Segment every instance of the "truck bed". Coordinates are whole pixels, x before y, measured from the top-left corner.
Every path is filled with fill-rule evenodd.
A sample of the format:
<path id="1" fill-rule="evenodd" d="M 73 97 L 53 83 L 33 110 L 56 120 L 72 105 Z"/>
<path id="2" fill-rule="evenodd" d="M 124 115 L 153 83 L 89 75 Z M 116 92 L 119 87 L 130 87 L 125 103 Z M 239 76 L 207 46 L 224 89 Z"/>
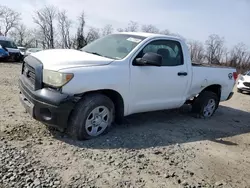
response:
<path id="1" fill-rule="evenodd" d="M 236 72 L 235 68 L 227 67 L 225 66 L 205 64 L 200 64 L 192 63 L 192 79 L 188 95 L 190 98 L 194 96 L 199 93 L 202 89 L 212 85 L 220 85 L 221 87 L 221 101 L 223 101 L 227 99 L 228 95 L 232 90 L 234 86 L 235 82 L 234 78 L 229 75 L 234 73 L 232 72 Z"/>
<path id="2" fill-rule="evenodd" d="M 229 68 L 235 69 L 232 67 L 230 67 L 226 65 L 216 64 L 201 63 L 198 63 L 192 62 L 192 66 L 201 67 L 205 67 L 220 68 L 228 68 L 231 69 Z"/>

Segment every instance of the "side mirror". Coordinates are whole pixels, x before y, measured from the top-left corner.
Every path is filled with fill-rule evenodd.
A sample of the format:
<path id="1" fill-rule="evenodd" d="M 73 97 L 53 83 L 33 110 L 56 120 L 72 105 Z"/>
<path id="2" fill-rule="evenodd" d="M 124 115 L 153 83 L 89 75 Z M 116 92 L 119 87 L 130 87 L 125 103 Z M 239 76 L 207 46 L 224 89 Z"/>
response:
<path id="1" fill-rule="evenodd" d="M 137 58 L 135 61 L 135 65 L 141 66 L 148 65 L 157 66 L 161 66 L 162 64 L 162 56 L 156 53 L 149 52 L 145 54 L 144 55 L 142 58 Z"/>

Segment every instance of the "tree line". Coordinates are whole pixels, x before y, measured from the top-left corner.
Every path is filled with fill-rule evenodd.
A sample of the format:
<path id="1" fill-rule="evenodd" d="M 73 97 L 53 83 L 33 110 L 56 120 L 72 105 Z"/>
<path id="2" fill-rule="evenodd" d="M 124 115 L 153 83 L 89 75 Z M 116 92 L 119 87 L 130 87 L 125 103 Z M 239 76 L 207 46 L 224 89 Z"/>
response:
<path id="1" fill-rule="evenodd" d="M 11 37 L 19 46 L 32 47 L 42 46 L 44 49 L 57 48 L 70 48 L 79 49 L 91 42 L 103 36 L 108 35 L 116 31 L 123 32 L 121 31 L 132 32 L 140 31 L 144 32 L 157 33 L 169 35 L 173 35 L 183 37 L 176 33 L 172 33 L 167 29 L 161 30 L 151 24 L 141 25 L 135 21 L 130 21 L 125 28 L 114 28 L 112 25 L 108 24 L 102 28 L 91 27 L 87 27 L 84 12 L 80 13 L 76 22 L 69 18 L 66 10 L 59 10 L 58 8 L 49 5 L 38 10 L 34 11 L 32 15 L 35 29 L 29 28 L 22 22 L 21 13 L 17 12 L 12 9 L 5 6 L 0 6 L 0 34 Z M 186 40 L 191 54 L 191 58 L 193 62 L 232 66 L 237 68 L 238 72 L 243 72 L 250 69 L 250 51 L 244 43 L 237 44 L 230 49 L 226 48 L 224 38 L 212 33 L 204 43 L 196 40 Z"/>

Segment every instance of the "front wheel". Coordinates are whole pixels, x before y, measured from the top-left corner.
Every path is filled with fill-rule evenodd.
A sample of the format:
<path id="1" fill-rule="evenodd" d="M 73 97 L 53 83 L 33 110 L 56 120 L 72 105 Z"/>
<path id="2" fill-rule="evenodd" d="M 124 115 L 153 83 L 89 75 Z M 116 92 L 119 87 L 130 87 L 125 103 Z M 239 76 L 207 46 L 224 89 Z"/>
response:
<path id="1" fill-rule="evenodd" d="M 92 139 L 101 135 L 108 132 L 114 120 L 114 114 L 115 108 L 113 103 L 111 99 L 104 95 L 100 94 L 91 94 L 84 96 L 84 98 L 78 102 L 70 118 L 68 133 L 74 138 L 78 140 Z"/>
<path id="2" fill-rule="evenodd" d="M 192 108 L 192 112 L 196 114 L 196 117 L 201 118 L 210 118 L 215 112 L 218 107 L 219 101 L 219 99 L 216 93 L 209 91 L 205 91 L 201 93 L 194 102 Z"/>
<path id="3" fill-rule="evenodd" d="M 244 92 L 240 89 L 237 89 L 238 94 L 239 93 L 240 93 Z"/>

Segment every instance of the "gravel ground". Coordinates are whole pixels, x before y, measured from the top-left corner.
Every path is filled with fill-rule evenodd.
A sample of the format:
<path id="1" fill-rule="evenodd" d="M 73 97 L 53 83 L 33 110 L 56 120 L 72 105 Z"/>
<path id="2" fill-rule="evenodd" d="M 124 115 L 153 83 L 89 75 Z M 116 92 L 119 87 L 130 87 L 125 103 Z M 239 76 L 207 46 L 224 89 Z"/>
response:
<path id="1" fill-rule="evenodd" d="M 114 188 L 119 187 L 123 188 L 142 187 L 156 188 L 167 187 L 242 187 L 250 187 L 250 95 L 236 93 L 230 101 L 223 102 L 212 119 L 204 120 L 194 118 L 189 114 L 187 109 L 156 112 L 133 115 L 127 118 L 127 123 L 116 127 L 108 134 L 93 140 L 81 142 L 75 142 L 61 133 L 49 128 L 33 119 L 25 112 L 18 99 L 18 93 L 17 80 L 20 73 L 21 64 L 6 64 L 0 63 L 0 98 L 1 102 L 0 119 L 0 187 L 101 187 Z"/>

